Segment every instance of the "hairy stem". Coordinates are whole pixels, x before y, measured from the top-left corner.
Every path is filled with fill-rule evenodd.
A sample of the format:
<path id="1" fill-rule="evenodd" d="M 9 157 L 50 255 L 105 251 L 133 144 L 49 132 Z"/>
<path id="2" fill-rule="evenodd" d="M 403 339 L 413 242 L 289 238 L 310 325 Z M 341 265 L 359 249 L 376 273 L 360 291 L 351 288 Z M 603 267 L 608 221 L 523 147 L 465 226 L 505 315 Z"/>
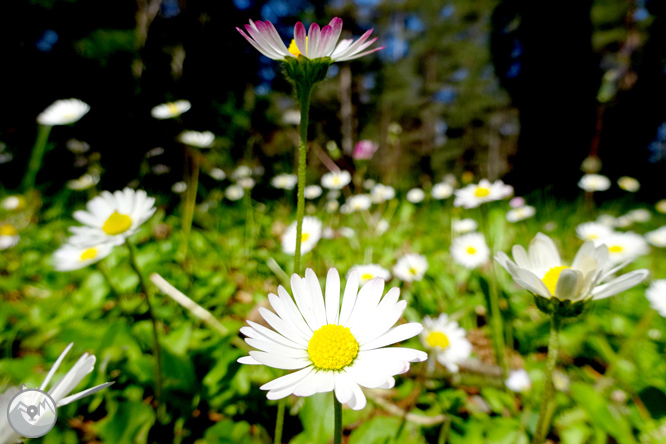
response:
<path id="1" fill-rule="evenodd" d="M 550 429 L 550 424 L 553 411 L 553 399 L 555 392 L 552 376 L 556 365 L 559 345 L 559 335 L 562 320 L 557 313 L 552 315 L 551 322 L 547 361 L 545 382 L 536 430 L 533 439 L 532 444 L 542 444 L 545 440 Z"/>

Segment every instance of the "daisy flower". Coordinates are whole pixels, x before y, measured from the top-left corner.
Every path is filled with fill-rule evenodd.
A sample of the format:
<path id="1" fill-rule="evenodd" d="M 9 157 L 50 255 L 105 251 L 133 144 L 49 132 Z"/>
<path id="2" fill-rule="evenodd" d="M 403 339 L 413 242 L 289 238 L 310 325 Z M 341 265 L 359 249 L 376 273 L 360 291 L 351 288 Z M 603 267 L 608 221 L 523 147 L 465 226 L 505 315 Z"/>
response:
<path id="1" fill-rule="evenodd" d="M 652 216 L 649 210 L 643 208 L 639 208 L 628 212 L 626 216 L 632 220 L 633 222 L 642 223 L 646 222 L 650 220 Z"/>
<path id="2" fill-rule="evenodd" d="M 663 226 L 653 231 L 649 232 L 645 234 L 645 238 L 649 244 L 659 248 L 663 248 L 666 247 L 666 226 Z"/>
<path id="3" fill-rule="evenodd" d="M 255 180 L 253 178 L 249 177 L 242 177 L 238 179 L 237 184 L 244 189 L 253 189 L 256 184 Z"/>
<path id="4" fill-rule="evenodd" d="M 240 199 L 244 196 L 244 188 L 238 185 L 230 185 L 230 186 L 226 188 L 225 193 L 224 193 L 226 198 L 232 201 L 236 201 Z"/>
<path id="5" fill-rule="evenodd" d="M 316 185 L 309 185 L 304 188 L 304 195 L 306 199 L 311 199 L 309 200 L 315 199 L 321 196 L 322 192 L 322 188 L 320 186 Z"/>
<path id="6" fill-rule="evenodd" d="M 447 198 L 454 194 L 454 187 L 448 183 L 442 182 L 434 185 L 431 190 L 431 198 L 438 200 L 442 200 Z"/>
<path id="7" fill-rule="evenodd" d="M 613 263 L 618 264 L 632 261 L 638 257 L 649 253 L 649 247 L 643 236 L 633 232 L 615 232 L 610 235 L 594 242 L 596 246 L 603 244 L 607 246 L 609 254 L 609 260 Z"/>
<path id="8" fill-rule="evenodd" d="M 108 256 L 111 252 L 113 248 L 113 244 L 106 243 L 95 246 L 87 247 L 83 247 L 67 243 L 53 253 L 54 269 L 58 271 L 68 271 L 80 269 L 97 262 Z"/>
<path id="9" fill-rule="evenodd" d="M 25 207 L 25 199 L 21 196 L 8 196 L 3 199 L 0 205 L 4 209 L 8 211 L 12 211 L 19 210 Z"/>
<path id="10" fill-rule="evenodd" d="M 375 184 L 370 191 L 371 198 L 374 203 L 379 204 L 392 199 L 395 197 L 395 191 L 393 187 L 387 185 L 379 184 Z"/>
<path id="11" fill-rule="evenodd" d="M 86 173 L 77 179 L 69 180 L 66 184 L 67 188 L 79 191 L 88 189 L 94 186 L 99 182 L 100 178 L 99 174 L 92 174 Z"/>
<path id="12" fill-rule="evenodd" d="M 662 317 L 666 317 L 666 279 L 659 279 L 652 282 L 646 291 L 645 295 L 649 302 L 651 307 L 659 313 Z"/>
<path id="13" fill-rule="evenodd" d="M 81 100 L 75 99 L 68 99 L 64 100 L 58 100 L 48 107 L 41 113 L 37 117 L 37 123 L 48 126 L 65 125 L 76 122 L 82 118 L 90 110 L 90 106 Z"/>
<path id="14" fill-rule="evenodd" d="M 478 184 L 471 184 L 463 188 L 454 191 L 455 195 L 454 206 L 459 207 L 461 206 L 467 209 L 474 208 L 484 203 L 504 199 L 510 197 L 514 191 L 512 186 L 504 184 L 501 180 L 496 181 L 492 183 L 486 179 L 482 179 Z"/>
<path id="15" fill-rule="evenodd" d="M 624 190 L 630 192 L 637 192 L 640 188 L 640 184 L 638 180 L 632 177 L 624 176 L 619 178 L 617 182 L 619 187 Z"/>
<path id="16" fill-rule="evenodd" d="M 366 265 L 356 265 L 351 268 L 347 275 L 348 279 L 353 269 L 354 270 L 358 271 L 361 286 L 371 280 L 376 278 L 380 278 L 386 281 L 390 280 L 391 276 L 390 271 L 376 264 L 368 264 Z"/>
<path id="17" fill-rule="evenodd" d="M 613 231 L 610 227 L 604 224 L 597 222 L 588 222 L 580 224 L 576 227 L 576 233 L 578 238 L 584 241 L 596 241 L 602 239 L 611 235 Z"/>
<path id="18" fill-rule="evenodd" d="M 13 225 L 6 223 L 1 225 L 0 226 L 0 250 L 4 250 L 14 246 L 19 242 L 20 238 L 16 229 Z"/>
<path id="19" fill-rule="evenodd" d="M 215 140 L 215 134 L 209 131 L 202 132 L 194 131 L 185 131 L 179 134 L 178 139 L 181 143 L 194 147 L 201 148 L 208 148 L 212 146 Z"/>
<path id="20" fill-rule="evenodd" d="M 178 101 L 161 104 L 156 106 L 151 109 L 151 114 L 153 118 L 161 120 L 166 119 L 173 118 L 177 117 L 186 112 L 191 108 L 190 102 L 186 100 L 178 100 Z"/>
<path id="21" fill-rule="evenodd" d="M 381 235 L 385 233 L 389 228 L 390 226 L 388 221 L 384 219 L 381 219 L 377 224 L 375 228 L 375 231 L 377 235 Z"/>
<path id="22" fill-rule="evenodd" d="M 487 245 L 483 234 L 479 233 L 469 233 L 455 238 L 452 242 L 450 249 L 451 256 L 456 263 L 468 269 L 474 269 L 486 263 L 490 257 L 490 251 Z"/>
<path id="23" fill-rule="evenodd" d="M 666 199 L 660 199 L 655 205 L 656 210 L 660 213 L 665 214 L 666 214 Z"/>
<path id="24" fill-rule="evenodd" d="M 236 168 L 231 174 L 231 178 L 235 180 L 238 180 L 244 177 L 248 177 L 252 175 L 252 170 L 249 166 L 241 165 Z"/>
<path id="25" fill-rule="evenodd" d="M 322 222 L 317 218 L 310 216 L 305 216 L 303 220 L 301 238 L 301 254 L 304 254 L 312 250 L 316 245 L 322 236 Z M 295 254 L 297 227 L 297 221 L 293 221 L 289 226 L 284 233 L 282 237 L 282 248 L 283 252 L 291 255 Z"/>
<path id="26" fill-rule="evenodd" d="M 422 280 L 429 266 L 425 256 L 417 254 L 406 254 L 399 259 L 393 269 L 393 275 L 399 279 L 406 282 L 418 281 Z"/>
<path id="27" fill-rule="evenodd" d="M 578 181 L 578 186 L 585 191 L 590 192 L 600 191 L 604 191 L 609 189 L 611 184 L 610 180 L 605 176 L 597 174 L 586 174 Z"/>
<path id="28" fill-rule="evenodd" d="M 472 232 L 478 228 L 478 224 L 475 220 L 467 218 L 468 219 L 456 220 L 452 221 L 452 229 L 455 233 L 462 234 Z"/>
<path id="29" fill-rule="evenodd" d="M 411 203 L 419 203 L 423 201 L 425 197 L 425 193 L 422 189 L 418 188 L 413 188 L 408 191 L 406 195 L 406 199 Z"/>
<path id="30" fill-rule="evenodd" d="M 326 205 L 325 203 L 325 208 L 328 213 L 333 213 L 339 209 L 339 203 L 335 200 L 327 200 Z"/>
<path id="31" fill-rule="evenodd" d="M 226 174 L 222 169 L 218 168 L 212 168 L 208 173 L 212 178 L 218 181 L 222 181 L 226 178 Z"/>
<path id="32" fill-rule="evenodd" d="M 70 243 L 81 246 L 97 246 L 104 243 L 110 243 L 114 245 L 120 245 L 129 237 L 137 231 L 139 227 L 153 215 L 156 210 L 154 205 L 155 199 L 147 196 L 145 191 L 126 188 L 121 191 L 110 192 L 104 191 L 98 196 L 89 201 L 86 206 L 87 210 L 79 210 L 72 213 L 75 219 L 85 225 L 81 227 L 70 227 L 70 231 L 75 235 L 70 239 Z"/>
<path id="33" fill-rule="evenodd" d="M 171 190 L 175 193 L 179 194 L 184 193 L 187 189 L 187 183 L 183 181 L 178 181 L 172 185 Z"/>
<path id="34" fill-rule="evenodd" d="M 332 190 L 338 190 L 343 188 L 348 185 L 351 181 L 351 176 L 349 172 L 345 170 L 338 171 L 334 171 L 324 174 L 321 179 L 321 183 L 324 188 Z"/>
<path id="35" fill-rule="evenodd" d="M 271 179 L 271 185 L 276 188 L 280 189 L 291 190 L 295 187 L 298 181 L 298 176 L 291 174 L 279 174 Z"/>
<path id="36" fill-rule="evenodd" d="M 603 299 L 622 292 L 642 282 L 649 275 L 645 269 L 632 271 L 603 284 L 602 283 L 620 269 L 622 265 L 618 266 L 610 259 L 609 250 L 604 243 L 595 247 L 594 242 L 586 242 L 579 249 L 570 266 L 564 264 L 552 239 L 540 232 L 530 243 L 528 253 L 521 245 L 513 245 L 513 262 L 504 252 L 500 252 L 494 257 L 509 273 L 517 284 L 536 295 L 546 299 L 556 298 L 557 300 L 574 302 Z"/>
<path id="37" fill-rule="evenodd" d="M 449 320 L 448 315 L 443 313 L 437 319 L 432 319 L 427 316 L 423 319 L 423 330 L 420 335 L 422 345 L 432 352 L 431 357 L 434 356 L 437 361 L 451 372 L 455 373 L 459 371 L 459 364 L 470 357 L 472 349 L 472 345 L 466 338 L 466 333 L 464 329 L 460 327 L 456 321 Z M 433 363 L 429 366 L 433 367 Z"/>
<path id="38" fill-rule="evenodd" d="M 337 400 L 355 410 L 362 410 L 366 404 L 366 398 L 360 386 L 371 388 L 391 388 L 396 384 L 393 376 L 407 372 L 411 363 L 427 360 L 427 353 L 407 348 L 386 347 L 419 334 L 424 327 L 419 323 L 408 323 L 392 327 L 400 318 L 406 307 L 406 301 L 398 301 L 400 290 L 394 287 L 382 298 L 385 282 L 377 277 L 359 289 L 359 276 L 356 270 L 350 274 L 341 301 L 340 294 L 341 285 L 338 271 L 332 267 L 328 273 L 324 293 L 314 272 L 307 268 L 304 279 L 295 274 L 290 278 L 294 300 L 282 286 L 278 287 L 278 295 L 268 294 L 269 301 L 276 313 L 261 307 L 259 312 L 273 330 L 248 320 L 249 327 L 240 328 L 248 345 L 258 349 L 237 360 L 242 364 L 263 365 L 281 369 L 297 371 L 264 384 L 260 389 L 268 391 L 267 399 L 280 399 L 290 395 L 305 396 L 333 391 Z"/>
<path id="39" fill-rule="evenodd" d="M 536 212 L 535 207 L 526 205 L 520 207 L 511 209 L 506 214 L 506 220 L 511 223 L 515 223 L 516 222 L 521 221 L 534 216 Z"/>
<path id="40" fill-rule="evenodd" d="M 352 157 L 357 160 L 366 160 L 371 159 L 379 147 L 379 145 L 369 140 L 364 140 L 357 142 L 352 153 Z"/>
<path id="41" fill-rule="evenodd" d="M 364 211 L 370 208 L 372 201 L 371 197 L 366 194 L 356 195 L 350 196 L 347 200 L 345 204 L 345 211 L 342 213 L 350 213 L 360 211 Z"/>
<path id="42" fill-rule="evenodd" d="M 289 47 L 285 45 L 271 21 L 262 22 L 249 20 L 249 24 L 244 26 L 247 33 L 237 27 L 238 32 L 258 51 L 270 59 L 284 61 L 288 58 L 297 58 L 302 55 L 311 60 L 327 57 L 333 62 L 337 62 L 355 59 L 383 49 L 382 47 L 365 51 L 378 38 L 368 39 L 373 30 L 366 31 L 355 43 L 352 39 L 344 39 L 337 43 L 342 31 L 342 19 L 334 17 L 329 24 L 321 28 L 315 22 L 311 25 L 307 33 L 304 26 L 301 22 L 297 22 L 294 28 L 294 37 Z"/>
<path id="43" fill-rule="evenodd" d="M 518 369 L 516 370 L 511 370 L 509 375 L 505 382 L 506 387 L 510 390 L 514 392 L 525 392 L 531 389 L 532 383 L 530 378 L 526 370 L 522 369 Z"/>

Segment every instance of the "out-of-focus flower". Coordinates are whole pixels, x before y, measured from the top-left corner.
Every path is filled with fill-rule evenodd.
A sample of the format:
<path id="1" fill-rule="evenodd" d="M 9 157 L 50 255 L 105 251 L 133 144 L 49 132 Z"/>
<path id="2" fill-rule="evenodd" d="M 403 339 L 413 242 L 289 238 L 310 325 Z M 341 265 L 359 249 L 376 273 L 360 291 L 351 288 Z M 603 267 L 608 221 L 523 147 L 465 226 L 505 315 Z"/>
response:
<path id="1" fill-rule="evenodd" d="M 585 191 L 589 192 L 604 191 L 610 188 L 611 183 L 608 177 L 602 175 L 596 174 L 586 174 L 578 181 L 578 186 Z"/>
<path id="2" fill-rule="evenodd" d="M 637 192 L 640 188 L 640 184 L 638 180 L 634 178 L 625 176 L 619 178 L 617 182 L 619 187 L 624 190 L 630 192 Z"/>
<path id="3" fill-rule="evenodd" d="M 666 199 L 661 199 L 663 200 L 659 200 L 655 205 L 655 207 L 658 212 L 662 214 L 666 214 Z"/>
<path id="4" fill-rule="evenodd" d="M 420 335 L 421 344 L 433 353 L 430 356 L 435 358 L 439 363 L 447 368 L 450 372 L 457 373 L 459 370 L 459 364 L 468 359 L 471 354 L 472 348 L 471 343 L 467 340 L 465 330 L 458 325 L 458 322 L 450 320 L 447 315 L 443 313 L 437 319 L 432 319 L 427 316 L 423 319 L 423 324 L 424 328 Z"/>
<path id="5" fill-rule="evenodd" d="M 69 139 L 66 143 L 66 148 L 73 153 L 78 154 L 82 154 L 90 150 L 90 145 L 86 142 L 75 139 Z"/>
<path id="6" fill-rule="evenodd" d="M 418 203 L 422 202 L 425 197 L 425 193 L 422 189 L 418 188 L 413 188 L 408 191 L 406 195 L 406 198 L 409 202 L 414 203 Z"/>
<path id="7" fill-rule="evenodd" d="M 373 202 L 379 204 L 392 199 L 395 197 L 395 191 L 393 187 L 386 185 L 380 184 L 376 184 L 371 190 L 371 197 Z"/>
<path id="8" fill-rule="evenodd" d="M 25 200 L 22 196 L 16 195 L 8 196 L 2 200 L 1 204 L 2 208 L 8 211 L 13 211 L 20 210 L 25 207 Z"/>
<path id="9" fill-rule="evenodd" d="M 422 280 L 428 268 L 428 262 L 425 256 L 417 254 L 406 254 L 399 259 L 393 269 L 393 275 L 399 279 L 406 282 L 418 281 Z"/>
<path id="10" fill-rule="evenodd" d="M 209 175 L 214 179 L 218 181 L 224 180 L 226 178 L 226 174 L 222 169 L 218 168 L 213 168 L 209 171 Z"/>
<path id="11" fill-rule="evenodd" d="M 511 208 L 519 208 L 527 204 L 524 198 L 519 196 L 515 196 L 517 197 L 513 197 L 510 201 L 509 204 Z"/>
<path id="12" fill-rule="evenodd" d="M 242 177 L 238 179 L 237 184 L 244 189 L 253 189 L 256 183 L 254 179 L 250 177 Z"/>
<path id="13" fill-rule="evenodd" d="M 379 145 L 369 140 L 362 140 L 357 142 L 354 148 L 352 155 L 354 159 L 359 160 L 364 160 L 371 159 L 379 147 Z"/>
<path id="14" fill-rule="evenodd" d="M 370 196 L 366 194 L 359 195 L 350 196 L 347 200 L 345 204 L 346 210 L 345 212 L 349 213 L 359 211 L 363 211 L 369 209 L 372 203 Z"/>
<path id="15" fill-rule="evenodd" d="M 391 328 L 401 316 L 406 306 L 406 301 L 398 302 L 399 288 L 392 288 L 383 298 L 384 282 L 381 278 L 366 283 L 358 292 L 359 281 L 358 272 L 354 271 L 349 276 L 342 298 L 340 294 L 341 283 L 337 269 L 331 268 L 328 273 L 324 293 L 314 272 L 307 268 L 304 279 L 294 274 L 291 279 L 293 299 L 282 286 L 278 287 L 278 295 L 269 294 L 268 299 L 276 313 L 261 307 L 259 312 L 275 331 L 248 320 L 249 327 L 240 328 L 248 344 L 259 351 L 249 351 L 249 356 L 238 359 L 239 363 L 255 365 L 262 364 L 276 368 L 299 371 L 279 378 L 263 385 L 261 389 L 268 390 L 267 399 L 280 399 L 290 395 L 303 396 L 333 391 L 337 400 L 355 410 L 362 410 L 366 404 L 366 399 L 359 385 L 370 388 L 392 388 L 395 383 L 393 376 L 408 371 L 412 362 L 424 361 L 428 356 L 423 352 L 407 348 L 386 348 L 386 346 L 408 339 L 420 333 L 424 327 L 418 323 L 407 323 Z"/>
<path id="16" fill-rule="evenodd" d="M 244 196 L 244 188 L 238 185 L 231 185 L 225 189 L 225 197 L 230 200 L 235 201 L 239 200 L 240 199 Z"/>
<path id="17" fill-rule="evenodd" d="M 0 226 L 0 250 L 4 250 L 14 246 L 19 242 L 20 238 L 16 229 L 13 225 L 6 223 L 1 225 Z"/>
<path id="18" fill-rule="evenodd" d="M 656 247 L 661 248 L 666 247 L 666 226 L 663 226 L 653 231 L 649 232 L 645 234 L 645 238 L 647 242 Z"/>
<path id="19" fill-rule="evenodd" d="M 601 161 L 598 156 L 587 156 L 583 161 L 581 165 L 581 170 L 586 173 L 592 174 L 597 173 L 601 170 L 602 165 Z"/>
<path id="20" fill-rule="evenodd" d="M 657 280 L 654 280 L 646 291 L 645 295 L 649 302 L 651 307 L 659 313 L 662 317 L 666 317 L 666 279 L 661 279 Z"/>
<path id="21" fill-rule="evenodd" d="M 320 186 L 316 185 L 309 185 L 305 187 L 304 191 L 304 195 L 306 199 L 315 199 L 321 196 L 322 192 L 322 188 Z"/>
<path id="22" fill-rule="evenodd" d="M 54 269 L 58 271 L 68 271 L 80 269 L 97 262 L 103 259 L 109 255 L 113 249 L 113 245 L 108 243 L 87 247 L 82 247 L 66 243 L 53 253 L 53 261 Z"/>
<path id="23" fill-rule="evenodd" d="M 328 213 L 333 213 L 339 209 L 339 203 L 335 200 L 327 200 L 326 205 L 325 203 L 325 208 Z"/>
<path id="24" fill-rule="evenodd" d="M 355 230 L 350 227 L 340 227 L 338 230 L 339 234 L 344 237 L 349 239 L 354 237 L 357 235 L 356 234 Z"/>
<path id="25" fill-rule="evenodd" d="M 516 208 L 514 208 L 507 212 L 506 216 L 506 220 L 511 223 L 515 223 L 516 222 L 521 221 L 534 216 L 536 212 L 536 208 L 528 205 L 527 205 Z"/>
<path id="26" fill-rule="evenodd" d="M 490 255 L 490 251 L 487 245 L 483 234 L 479 233 L 469 233 L 457 237 L 451 242 L 450 252 L 451 256 L 456 263 L 468 269 L 474 269 L 488 262 Z"/>
<path id="27" fill-rule="evenodd" d="M 170 171 L 170 167 L 166 165 L 162 164 L 158 164 L 154 166 L 153 166 L 151 170 L 153 174 L 158 175 L 166 174 Z"/>
<path id="28" fill-rule="evenodd" d="M 37 123 L 48 126 L 65 125 L 73 123 L 81 119 L 90 109 L 89 105 L 82 101 L 77 99 L 67 99 L 63 100 L 58 100 L 48 107 L 41 113 L 37 117 Z"/>
<path id="29" fill-rule="evenodd" d="M 460 234 L 469 233 L 476 230 L 478 228 L 478 224 L 475 220 L 467 218 L 468 219 L 456 220 L 452 220 L 452 229 L 455 233 Z"/>
<path id="30" fill-rule="evenodd" d="M 321 183 L 324 188 L 332 190 L 338 190 L 343 188 L 348 185 L 351 181 L 351 176 L 349 172 L 345 170 L 338 171 L 334 171 L 324 174 L 321 179 Z"/>
<path id="31" fill-rule="evenodd" d="M 609 226 L 596 222 L 587 222 L 580 224 L 576 227 L 576 231 L 578 238 L 584 241 L 596 241 L 607 237 L 611 235 L 613 231 Z"/>
<path id="32" fill-rule="evenodd" d="M 382 235 L 383 234 L 387 231 L 389 227 L 389 223 L 387 220 L 383 219 L 377 223 L 375 230 L 378 235 Z"/>
<path id="33" fill-rule="evenodd" d="M 367 190 L 371 190 L 377 183 L 375 180 L 371 179 L 365 179 L 363 182 L 363 188 Z"/>
<path id="34" fill-rule="evenodd" d="M 516 370 L 512 370 L 509 375 L 505 382 L 506 387 L 510 390 L 516 392 L 525 392 L 530 390 L 532 386 L 532 383 L 526 370 L 522 369 L 518 369 Z"/>
<path id="35" fill-rule="evenodd" d="M 353 270 L 357 270 L 360 280 L 360 284 L 362 285 L 366 283 L 375 278 L 380 278 L 386 281 L 390 280 L 391 276 L 390 271 L 376 264 L 369 264 L 365 265 L 356 265 L 350 268 L 349 272 L 346 274 L 348 279 Z"/>
<path id="36" fill-rule="evenodd" d="M 630 226 L 634 223 L 633 219 L 627 215 L 622 215 L 624 216 L 620 216 L 615 219 L 615 227 L 622 228 L 626 228 Z"/>
<path id="37" fill-rule="evenodd" d="M 283 113 L 282 118 L 283 123 L 287 125 L 299 125 L 300 123 L 301 118 L 300 111 L 296 109 L 291 109 L 293 110 L 288 110 Z"/>
<path id="38" fill-rule="evenodd" d="M 100 177 L 98 174 L 93 174 L 85 173 L 80 178 L 68 181 L 66 185 L 69 189 L 78 191 L 88 189 L 94 186 L 99 183 Z"/>
<path id="39" fill-rule="evenodd" d="M 186 191 L 188 186 L 187 186 L 186 182 L 182 181 L 181 181 L 174 183 L 171 188 L 172 192 L 180 194 Z"/>
<path id="40" fill-rule="evenodd" d="M 301 254 L 304 254 L 312 250 L 316 245 L 322 236 L 322 222 L 317 218 L 310 216 L 305 216 L 303 220 L 301 238 Z M 293 221 L 289 226 L 284 233 L 282 237 L 282 251 L 291 255 L 295 254 L 297 227 L 297 221 Z"/>
<path id="41" fill-rule="evenodd" d="M 614 216 L 607 214 L 600 214 L 597 218 L 597 223 L 604 225 L 610 228 L 617 226 L 616 219 Z"/>
<path id="42" fill-rule="evenodd" d="M 271 179 L 271 185 L 276 188 L 281 189 L 292 190 L 296 185 L 298 181 L 298 176 L 291 174 L 279 174 Z"/>
<path id="43" fill-rule="evenodd" d="M 161 120 L 166 119 L 173 118 L 177 117 L 186 112 L 191 108 L 190 102 L 186 100 L 179 100 L 174 102 L 169 102 L 162 104 L 156 106 L 152 108 L 151 113 L 152 117 Z"/>
<path id="44" fill-rule="evenodd" d="M 435 184 L 432 188 L 431 193 L 431 198 L 438 200 L 442 200 L 447 198 L 454 194 L 454 188 L 451 184 L 444 182 Z"/>
<path id="45" fill-rule="evenodd" d="M 252 170 L 249 166 L 241 165 L 236 168 L 231 174 L 231 178 L 235 180 L 238 180 L 244 177 L 248 177 L 252 175 Z"/>
<path id="46" fill-rule="evenodd" d="M 626 216 L 632 220 L 633 222 L 642 223 L 646 222 L 650 220 L 652 216 L 649 210 L 643 208 L 639 208 L 628 212 Z"/>
<path id="47" fill-rule="evenodd" d="M 455 195 L 454 206 L 459 207 L 461 206 L 467 209 L 477 207 L 484 203 L 504 199 L 510 197 L 513 193 L 513 187 L 505 184 L 500 180 L 496 181 L 492 183 L 486 179 L 482 179 L 478 184 L 471 184 L 461 189 L 455 190 Z"/>
<path id="48" fill-rule="evenodd" d="M 603 244 L 607 245 L 609 256 L 609 261 L 615 264 L 619 264 L 634 260 L 639 257 L 649 253 L 649 247 L 643 236 L 633 232 L 615 232 L 604 238 L 594 241 L 596 246 Z"/>
<path id="49" fill-rule="evenodd" d="M 194 131 L 185 131 L 179 134 L 178 139 L 181 143 L 194 147 L 201 148 L 208 148 L 212 146 L 215 140 L 215 134 L 209 131 L 202 132 Z"/>

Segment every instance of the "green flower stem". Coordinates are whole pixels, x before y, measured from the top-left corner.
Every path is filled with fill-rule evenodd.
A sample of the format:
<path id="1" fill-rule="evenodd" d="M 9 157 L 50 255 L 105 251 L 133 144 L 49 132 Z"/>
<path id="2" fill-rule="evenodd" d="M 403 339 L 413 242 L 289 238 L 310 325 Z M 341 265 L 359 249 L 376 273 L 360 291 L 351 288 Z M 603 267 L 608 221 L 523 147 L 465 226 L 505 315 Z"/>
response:
<path id="1" fill-rule="evenodd" d="M 42 161 L 46 148 L 48 139 L 52 126 L 46 125 L 39 125 L 37 138 L 34 146 L 33 147 L 31 156 L 25 176 L 23 177 L 22 186 L 23 191 L 27 192 L 35 187 L 36 176 L 41 166 Z"/>
<path id="2" fill-rule="evenodd" d="M 190 171 L 187 172 L 187 182 L 186 197 L 184 207 L 182 223 L 183 239 L 181 246 L 181 256 L 183 261 L 186 261 L 188 252 L 189 240 L 195 207 L 198 187 L 199 175 L 199 154 L 195 149 L 185 146 L 185 154 L 189 161 Z"/>
<path id="3" fill-rule="evenodd" d="M 296 244 L 294 258 L 294 272 L 299 273 L 301 262 L 301 250 L 302 230 L 305 202 L 304 192 L 306 179 L 306 171 L 307 141 L 310 101 L 313 85 L 309 84 L 305 85 L 301 84 L 297 84 L 296 89 L 301 108 L 300 135 L 298 166 L 297 216 L 297 221 Z"/>
<path id="4" fill-rule="evenodd" d="M 543 444 L 550 429 L 550 424 L 554 406 L 553 401 L 555 392 L 552 375 L 556 365 L 558 355 L 559 341 L 559 334 L 562 322 L 562 318 L 555 312 L 551 318 L 551 322 L 546 371 L 543 393 L 536 430 L 533 439 L 532 444 Z"/>
<path id="5" fill-rule="evenodd" d="M 342 444 L 342 406 L 333 392 L 334 408 L 334 437 L 333 444 Z"/>
<path id="6" fill-rule="evenodd" d="M 130 261 L 132 267 L 138 276 L 142 290 L 143 291 L 148 308 L 148 312 L 151 320 L 154 342 L 154 349 L 156 361 L 155 374 L 155 393 L 158 404 L 160 402 L 162 391 L 162 372 L 161 368 L 162 358 L 161 347 L 160 345 L 156 320 L 153 308 L 150 299 L 150 292 L 136 259 L 136 253 L 135 248 L 127 238 L 126 244 L 129 251 Z"/>

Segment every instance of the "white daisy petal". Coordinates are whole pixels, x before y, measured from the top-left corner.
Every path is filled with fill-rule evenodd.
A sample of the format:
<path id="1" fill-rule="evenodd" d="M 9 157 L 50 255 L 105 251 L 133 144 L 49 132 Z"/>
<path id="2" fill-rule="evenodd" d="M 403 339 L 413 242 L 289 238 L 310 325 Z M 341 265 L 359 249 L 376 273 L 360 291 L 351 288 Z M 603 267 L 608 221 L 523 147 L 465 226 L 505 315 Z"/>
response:
<path id="1" fill-rule="evenodd" d="M 250 351 L 249 353 L 251 357 L 265 365 L 280 369 L 291 370 L 300 369 L 309 365 L 310 361 L 306 358 L 296 358 L 286 357 L 262 351 Z"/>
<path id="2" fill-rule="evenodd" d="M 361 344 L 361 350 L 371 350 L 393 344 L 407 339 L 419 334 L 423 330 L 423 326 L 419 323 L 406 323 L 393 328 L 383 335 L 376 339 L 364 344 Z"/>
<path id="3" fill-rule="evenodd" d="M 336 324 L 338 321 L 340 306 L 340 278 L 338 272 L 335 268 L 331 268 L 328 273 L 326 282 L 325 295 L 326 314 L 328 323 Z"/>

